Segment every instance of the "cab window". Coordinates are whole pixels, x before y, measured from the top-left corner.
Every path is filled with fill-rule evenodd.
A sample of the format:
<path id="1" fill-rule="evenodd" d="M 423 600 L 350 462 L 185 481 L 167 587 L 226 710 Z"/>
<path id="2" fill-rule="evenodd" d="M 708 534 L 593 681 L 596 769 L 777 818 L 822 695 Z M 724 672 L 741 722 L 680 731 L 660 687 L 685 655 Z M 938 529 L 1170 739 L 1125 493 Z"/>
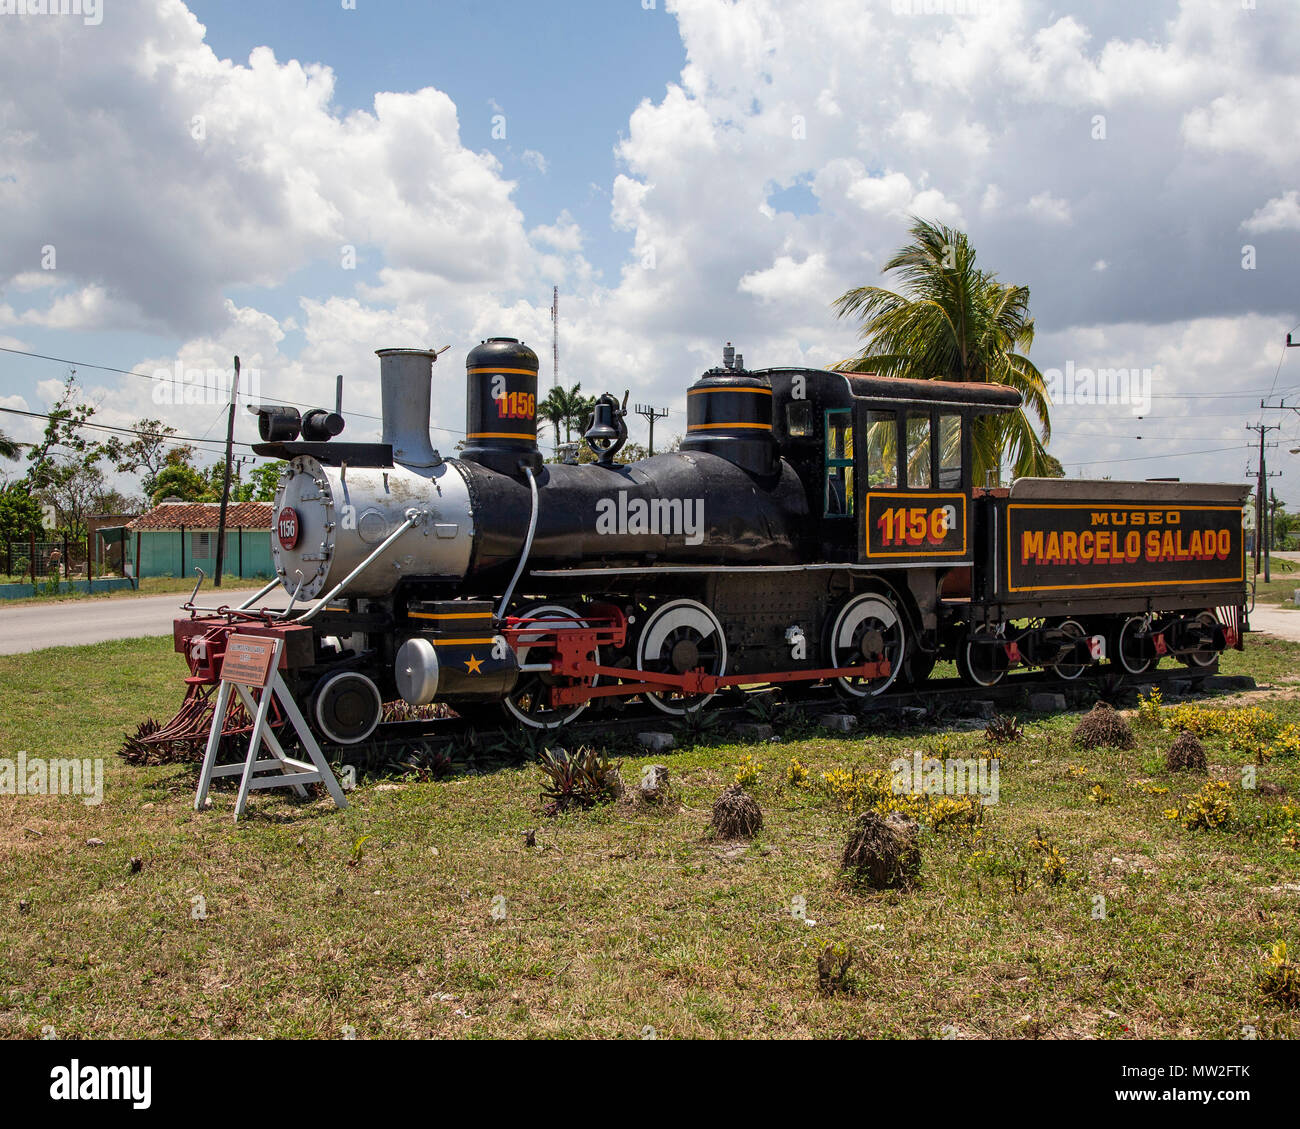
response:
<path id="1" fill-rule="evenodd" d="M 826 451 L 825 516 L 830 517 L 850 516 L 854 511 L 854 464 L 852 414 L 851 410 L 834 410 L 826 412 Z"/>
<path id="2" fill-rule="evenodd" d="M 868 413 L 866 438 L 867 446 L 868 488 L 872 490 L 896 488 L 898 484 L 898 467 L 897 418 L 894 412 L 873 411 Z"/>
<path id="3" fill-rule="evenodd" d="M 789 437 L 794 438 L 806 438 L 813 435 L 813 424 L 812 405 L 806 401 L 791 401 L 786 406 L 786 430 Z"/>
<path id="4" fill-rule="evenodd" d="M 962 482 L 962 418 L 960 414 L 952 413 L 941 413 L 938 418 L 939 476 L 938 486 L 942 489 L 960 489 Z"/>
<path id="5" fill-rule="evenodd" d="M 929 489 L 932 485 L 932 459 L 933 445 L 931 439 L 932 420 L 929 413 L 908 412 L 906 422 L 906 464 L 907 486 L 911 488 Z"/>

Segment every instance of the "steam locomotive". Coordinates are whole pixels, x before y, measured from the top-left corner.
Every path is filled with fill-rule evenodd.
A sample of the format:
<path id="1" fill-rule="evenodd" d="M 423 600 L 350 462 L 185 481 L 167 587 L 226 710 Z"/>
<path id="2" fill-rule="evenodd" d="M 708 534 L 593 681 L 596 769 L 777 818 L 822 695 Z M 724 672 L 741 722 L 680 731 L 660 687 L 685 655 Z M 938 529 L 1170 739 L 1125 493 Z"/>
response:
<path id="1" fill-rule="evenodd" d="M 383 434 L 380 443 L 342 443 L 339 413 L 259 406 L 260 454 L 287 460 L 275 501 L 272 543 L 278 582 L 291 597 L 288 613 L 243 614 L 240 629 L 283 637 L 283 675 L 319 736 L 338 745 L 366 741 L 389 702 L 442 703 L 473 721 L 548 729 L 634 698 L 672 716 L 697 710 L 726 689 L 781 684 L 791 693 L 827 686 L 854 700 L 925 682 L 937 662 L 951 660 L 972 687 L 991 687 L 1016 667 L 1042 668 L 1073 681 L 1103 661 L 1123 675 L 1140 676 L 1168 657 L 1194 668 L 1212 667 L 1223 649 L 1241 646 L 1246 597 L 1242 516 L 1246 488 L 1227 484 L 1020 479 L 1007 489 L 972 482 L 972 445 L 977 419 L 1018 409 L 1020 394 L 1003 386 L 906 380 L 804 368 L 747 369 L 732 347 L 687 390 L 687 431 L 679 450 L 625 465 L 615 459 L 627 436 L 623 404 L 609 394 L 598 399 L 584 438 L 596 461 L 544 463 L 537 444 L 537 355 L 513 337 L 482 341 L 467 357 L 467 435 L 456 458 L 432 449 L 428 427 L 435 351 L 380 349 Z M 189 655 L 211 619 L 178 619 L 175 643 Z"/>

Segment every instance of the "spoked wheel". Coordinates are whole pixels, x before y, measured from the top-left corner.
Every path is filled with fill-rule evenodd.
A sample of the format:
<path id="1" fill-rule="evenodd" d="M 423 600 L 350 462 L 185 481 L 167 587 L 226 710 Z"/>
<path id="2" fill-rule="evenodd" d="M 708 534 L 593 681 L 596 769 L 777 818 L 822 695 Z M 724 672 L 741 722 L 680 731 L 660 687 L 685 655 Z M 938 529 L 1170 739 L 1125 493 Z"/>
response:
<path id="1" fill-rule="evenodd" d="M 1114 637 L 1113 656 L 1126 674 L 1139 676 L 1158 665 L 1158 657 L 1150 653 L 1142 633 L 1145 623 L 1144 617 L 1133 616 L 1125 620 Z"/>
<path id="2" fill-rule="evenodd" d="M 1219 653 L 1212 649 L 1204 649 L 1187 653 L 1179 656 L 1180 660 L 1189 667 L 1198 668 L 1212 667 L 1219 658 Z M 1212 631 L 1220 626 L 1217 615 L 1208 611 L 1202 613 L 1196 617 L 1194 622 L 1201 625 Z"/>
<path id="3" fill-rule="evenodd" d="M 502 703 L 505 713 L 526 727 L 543 730 L 556 728 L 572 721 L 586 709 L 589 703 L 555 706 L 552 701 L 552 692 L 562 681 L 548 671 L 521 671 L 518 682 Z M 555 655 L 555 648 L 544 639 L 545 631 L 539 623 L 537 634 L 526 631 L 520 635 L 516 653 L 520 666 L 550 663 Z M 524 612 L 523 618 L 582 626 L 586 625 L 576 611 L 560 605 L 543 605 Z M 593 676 L 587 684 L 595 686 L 600 676 Z M 600 658 L 598 649 L 595 656 L 598 665 Z"/>
<path id="4" fill-rule="evenodd" d="M 962 679 L 980 687 L 989 688 L 999 683 L 1006 674 L 1006 668 L 996 662 L 998 648 L 1001 644 L 1001 637 L 997 629 L 991 625 L 984 624 L 977 627 L 972 633 L 972 637 L 959 646 L 957 657 L 958 673 Z M 992 643 L 995 638 L 998 642 Z"/>
<path id="5" fill-rule="evenodd" d="M 903 669 L 906 656 L 906 631 L 904 622 L 893 602 L 883 594 L 868 593 L 851 599 L 843 606 L 835 620 L 830 639 L 829 658 L 832 667 L 854 666 L 867 662 L 889 661 L 889 674 L 878 678 L 843 677 L 834 681 L 838 689 L 854 697 L 863 698 L 880 694 L 898 678 Z"/>
<path id="6" fill-rule="evenodd" d="M 1053 668 L 1055 675 L 1064 680 L 1073 680 L 1079 678 L 1087 669 L 1090 664 L 1081 662 L 1062 661 L 1055 664 Z M 1067 635 L 1070 641 L 1082 639 L 1087 634 L 1083 626 L 1075 620 L 1066 619 L 1058 625 L 1058 629 Z"/>
<path id="7" fill-rule="evenodd" d="M 660 673 L 683 674 L 699 669 L 708 675 L 723 676 L 727 667 L 727 646 L 722 626 L 710 609 L 698 601 L 682 597 L 661 605 L 653 611 L 643 627 L 637 648 L 636 665 L 638 670 Z M 699 709 L 716 695 L 693 695 L 674 690 L 664 690 L 644 693 L 645 700 L 668 715 L 681 716 Z"/>

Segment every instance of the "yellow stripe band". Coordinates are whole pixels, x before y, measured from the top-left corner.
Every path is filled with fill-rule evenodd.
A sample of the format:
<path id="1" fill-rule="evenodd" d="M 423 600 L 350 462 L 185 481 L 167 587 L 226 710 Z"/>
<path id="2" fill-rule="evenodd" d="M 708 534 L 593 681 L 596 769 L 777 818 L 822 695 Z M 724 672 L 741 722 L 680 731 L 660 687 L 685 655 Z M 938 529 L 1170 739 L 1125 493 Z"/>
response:
<path id="1" fill-rule="evenodd" d="M 517 439 L 522 440 L 535 441 L 536 437 L 535 432 L 518 432 L 514 433 L 504 432 L 489 432 L 485 433 L 471 433 L 466 436 L 467 439 Z"/>
<path id="2" fill-rule="evenodd" d="M 708 393 L 725 392 L 731 392 L 757 394 L 769 396 L 774 395 L 771 389 L 756 387 L 736 387 L 722 386 L 688 390 L 688 396 Z"/>
<path id="3" fill-rule="evenodd" d="M 413 618 L 435 620 L 491 619 L 492 612 L 472 613 L 433 613 L 409 612 L 408 617 Z"/>
<path id="4" fill-rule="evenodd" d="M 768 423 L 742 422 L 730 422 L 726 423 L 691 424 L 687 428 L 688 432 L 702 430 L 711 430 L 737 428 L 771 430 L 772 425 Z"/>
<path id="5" fill-rule="evenodd" d="M 490 645 L 496 641 L 492 638 L 468 638 L 462 639 L 458 639 L 432 640 L 434 646 L 457 646 Z"/>
<path id="6" fill-rule="evenodd" d="M 500 374 L 531 376 L 535 377 L 539 374 L 534 370 L 513 368 L 480 367 L 482 368 L 472 368 L 467 370 L 469 375 Z"/>

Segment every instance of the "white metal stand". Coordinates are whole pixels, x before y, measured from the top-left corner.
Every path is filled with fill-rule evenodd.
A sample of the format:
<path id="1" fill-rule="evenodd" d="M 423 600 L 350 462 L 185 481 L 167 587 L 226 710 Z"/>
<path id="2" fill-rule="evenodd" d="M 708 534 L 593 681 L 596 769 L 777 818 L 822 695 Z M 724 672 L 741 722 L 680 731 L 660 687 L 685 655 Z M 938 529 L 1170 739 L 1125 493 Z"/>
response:
<path id="1" fill-rule="evenodd" d="M 202 810 L 213 778 L 242 775 L 234 816 L 236 822 L 244 812 L 250 791 L 291 786 L 299 796 L 306 796 L 305 783 L 322 782 L 339 808 L 347 808 L 347 801 L 317 742 L 279 672 L 279 660 L 284 644 L 279 638 L 273 640 L 274 646 L 260 700 L 255 700 L 248 686 L 240 682 L 227 680 L 224 673 L 218 689 L 212 722 L 195 798 L 195 810 Z M 217 765 L 221 736 L 232 690 L 237 694 L 253 720 L 247 756 L 243 764 Z M 273 695 L 278 697 L 311 759 L 311 763 L 289 757 L 267 721 Z M 259 759 L 263 741 L 270 755 Z M 273 771 L 276 775 L 256 775 Z"/>

